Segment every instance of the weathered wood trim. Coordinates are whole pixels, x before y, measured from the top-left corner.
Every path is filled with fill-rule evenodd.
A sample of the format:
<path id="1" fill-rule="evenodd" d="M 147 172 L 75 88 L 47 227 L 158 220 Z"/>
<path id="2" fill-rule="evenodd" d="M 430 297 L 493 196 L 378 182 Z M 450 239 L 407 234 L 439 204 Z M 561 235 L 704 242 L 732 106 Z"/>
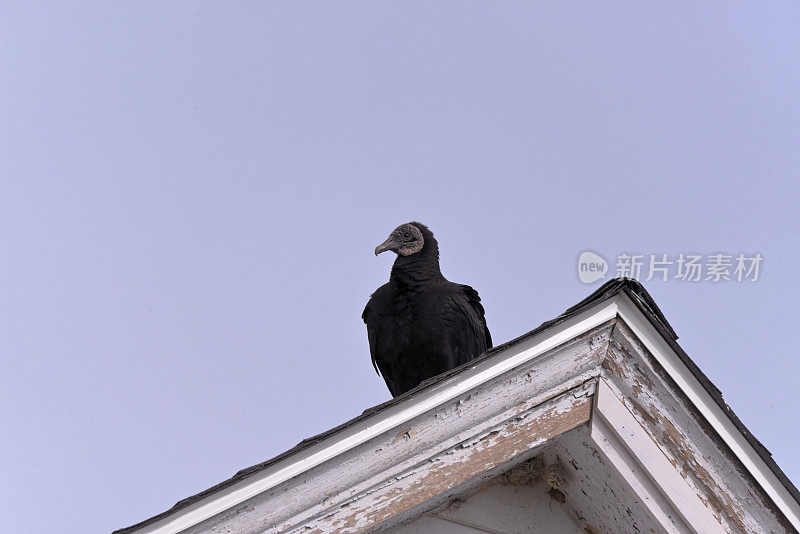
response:
<path id="1" fill-rule="evenodd" d="M 591 424 L 591 436 L 598 450 L 603 453 L 622 478 L 639 497 L 666 532 L 675 533 L 718 534 L 726 531 L 708 507 L 669 461 L 650 436 L 616 396 L 603 379 L 599 379 L 595 399 L 595 408 Z"/>
<path id="2" fill-rule="evenodd" d="M 720 437 L 795 529 L 800 531 L 800 504 L 790 495 L 788 491 L 749 443 L 678 356 L 672 348 L 628 297 L 622 293 L 617 296 L 619 316 L 648 351 L 709 425 Z"/>
<path id="3" fill-rule="evenodd" d="M 681 391 L 664 369 L 621 318 L 615 326 L 602 368 L 603 378 L 680 474 L 709 507 L 728 532 L 752 533 L 759 532 L 770 533 L 795 532 L 793 526 L 693 404 Z"/>
<path id="4" fill-rule="evenodd" d="M 576 429 L 554 440 L 545 447 L 540 456 L 543 464 L 551 467 L 560 466 L 562 470 L 559 489 L 564 496 L 563 506 L 572 511 L 576 519 L 588 534 L 608 533 L 621 534 L 668 534 L 660 522 L 654 519 L 639 495 L 630 488 L 591 438 L 589 425 Z"/>
<path id="5" fill-rule="evenodd" d="M 320 534 L 334 532 L 345 534 L 371 531 L 384 527 L 386 522 L 449 491 L 505 464 L 550 440 L 589 421 L 595 384 L 594 380 L 519 414 L 479 436 L 474 436 L 387 481 L 383 485 L 346 502 L 324 516 L 297 526 L 291 533 Z"/>
<path id="6" fill-rule="evenodd" d="M 606 323 L 538 357 L 533 361 L 504 374 L 458 398 L 397 427 L 261 494 L 237 507 L 186 530 L 186 534 L 229 531 L 238 533 L 283 532 L 327 513 L 354 497 L 379 486 L 389 480 L 472 437 L 485 434 L 495 426 L 592 379 L 600 373 L 600 364 L 605 356 L 613 323 Z"/>
<path id="7" fill-rule="evenodd" d="M 372 440 L 409 426 L 417 418 L 459 399 L 469 398 L 471 393 L 565 344 L 570 343 L 603 324 L 612 322 L 616 315 L 616 300 L 610 299 L 547 329 L 468 369 L 432 385 L 413 396 L 349 427 L 310 447 L 280 461 L 244 480 L 221 490 L 161 520 L 137 530 L 137 534 L 176 534 L 180 532 L 203 532 L 208 526 L 208 522 L 219 523 L 221 514 L 224 521 L 251 511 L 253 507 L 248 501 L 267 495 L 276 488 L 297 479 L 308 478 L 308 473 L 334 459 L 340 459 Z M 534 365 L 527 375 L 529 383 L 539 376 L 547 383 L 554 383 L 560 380 L 562 388 L 582 372 L 589 375 L 578 377 L 584 381 L 591 373 L 599 374 L 595 369 L 602 357 L 599 353 L 600 347 L 596 347 L 596 355 L 577 366 L 580 370 L 555 375 Z"/>
<path id="8" fill-rule="evenodd" d="M 623 292 L 535 334 L 454 375 L 445 378 L 282 459 L 159 520 L 135 531 L 140 534 L 193 534 L 204 532 L 278 533 L 319 522 L 364 499 L 377 498 L 381 489 L 415 482 L 412 472 L 422 476 L 420 468 L 471 439 L 494 439 L 484 432 L 556 398 L 566 391 L 601 375 L 608 378 L 628 409 L 653 438 L 658 439 L 661 421 L 678 424 L 673 430 L 686 433 L 707 445 L 713 439 L 725 444 L 709 448 L 713 458 L 704 460 L 698 447 L 690 443 L 690 460 L 694 457 L 709 479 L 732 468 L 740 477 L 727 486 L 694 484 L 729 531 L 759 531 L 800 529 L 800 506 L 649 320 Z M 610 332 L 615 322 L 629 330 L 634 343 L 645 348 L 632 356 L 634 366 L 653 360 L 665 378 L 649 384 L 632 384 L 628 376 L 615 374 L 619 362 L 610 357 Z M 413 498 L 394 500 L 382 508 L 387 515 L 371 517 L 381 525 L 432 501 L 423 486 L 410 488 Z M 662 397 L 640 414 L 632 404 L 639 393 L 654 386 Z M 658 444 L 670 462 L 680 463 L 685 448 L 670 456 L 669 446 Z M 597 431 L 621 441 L 609 424 Z M 453 481 L 462 480 L 464 473 L 449 472 Z M 366 528 L 360 515 L 352 528 Z M 759 517 L 772 526 L 758 530 Z M 674 402 L 675 395 L 684 395 L 688 401 Z M 655 377 L 651 368 L 643 377 Z M 664 414 L 652 410 L 678 410 Z M 726 446 L 733 452 L 718 454 Z"/>

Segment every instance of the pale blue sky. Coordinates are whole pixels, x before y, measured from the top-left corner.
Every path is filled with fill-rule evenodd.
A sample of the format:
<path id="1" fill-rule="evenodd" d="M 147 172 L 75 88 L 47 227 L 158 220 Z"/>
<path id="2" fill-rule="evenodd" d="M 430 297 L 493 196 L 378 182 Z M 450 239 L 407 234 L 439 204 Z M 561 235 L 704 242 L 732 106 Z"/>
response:
<path id="1" fill-rule="evenodd" d="M 444 274 L 481 292 L 494 341 L 504 342 L 559 314 L 598 286 L 579 283 L 574 262 L 586 248 L 612 259 L 619 253 L 761 253 L 764 259 L 758 283 L 645 283 L 690 354 L 795 483 L 800 481 L 798 402 L 800 219 L 800 4 L 787 2 L 574 3 L 555 2 L 359 3 L 0 3 L 0 516 L 0 532 L 107 532 L 144 519 L 254 463 L 260 462 L 390 397 L 371 365 L 361 312 L 371 292 L 387 279 L 392 258 L 371 253 L 395 225 L 415 218 L 429 225 L 439 238 Z"/>

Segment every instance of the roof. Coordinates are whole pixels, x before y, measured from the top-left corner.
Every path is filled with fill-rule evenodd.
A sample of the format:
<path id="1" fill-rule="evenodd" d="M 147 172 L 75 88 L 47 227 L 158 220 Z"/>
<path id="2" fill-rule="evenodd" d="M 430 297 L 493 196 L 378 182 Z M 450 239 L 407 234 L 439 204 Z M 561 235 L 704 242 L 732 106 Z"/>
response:
<path id="1" fill-rule="evenodd" d="M 285 459 L 298 454 L 327 439 L 335 436 L 377 414 L 383 413 L 426 390 L 468 369 L 472 369 L 479 363 L 490 359 L 512 347 L 528 340 L 540 333 L 568 321 L 598 304 L 622 294 L 626 296 L 665 340 L 695 378 L 784 487 L 795 501 L 800 502 L 800 493 L 776 463 L 769 452 L 752 434 L 724 401 L 721 393 L 681 348 L 677 342 L 678 337 L 650 295 L 638 281 L 626 277 L 609 280 L 586 298 L 553 319 L 545 322 L 529 332 L 510 341 L 492 348 L 475 360 L 421 383 L 414 389 L 384 403 L 365 410 L 361 415 L 325 432 L 303 440 L 294 447 L 266 461 L 239 471 L 230 478 L 204 491 L 178 502 L 169 510 L 129 527 L 118 530 L 113 534 L 129 533 L 150 525 L 187 508 L 212 495 L 258 474 Z"/>

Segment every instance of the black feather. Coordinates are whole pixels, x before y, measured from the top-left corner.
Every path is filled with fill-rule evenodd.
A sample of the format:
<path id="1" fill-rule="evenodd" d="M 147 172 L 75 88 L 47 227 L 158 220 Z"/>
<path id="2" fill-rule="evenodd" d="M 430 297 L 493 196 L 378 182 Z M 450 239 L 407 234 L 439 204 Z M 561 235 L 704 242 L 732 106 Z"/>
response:
<path id="1" fill-rule="evenodd" d="M 478 293 L 472 287 L 447 281 L 440 271 L 438 257 L 438 244 L 429 229 L 420 223 L 411 223 L 423 232 L 424 246 L 416 253 L 398 256 L 393 266 L 389 282 L 374 292 L 364 310 L 362 318 L 366 324 L 373 366 L 383 377 L 392 395 L 397 396 L 413 388 L 423 381 L 472 360 L 493 346 Z"/>

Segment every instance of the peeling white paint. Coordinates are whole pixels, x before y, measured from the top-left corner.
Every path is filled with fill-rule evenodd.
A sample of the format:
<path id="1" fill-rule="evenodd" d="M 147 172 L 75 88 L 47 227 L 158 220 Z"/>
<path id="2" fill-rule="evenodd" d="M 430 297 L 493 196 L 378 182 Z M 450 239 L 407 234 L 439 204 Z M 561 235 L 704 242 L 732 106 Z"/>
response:
<path id="1" fill-rule="evenodd" d="M 782 532 L 792 529 L 782 515 L 798 526 L 798 505 L 736 430 L 669 347 L 624 294 L 620 294 L 367 418 L 239 482 L 137 532 L 162 534 L 220 532 L 244 534 L 290 532 L 362 532 L 384 529 L 426 513 L 454 498 L 468 495 L 493 476 L 540 451 L 577 479 L 551 494 L 564 500 L 564 510 L 589 532 L 685 532 L 688 520 L 672 521 L 669 506 L 683 509 L 684 504 L 670 499 L 662 514 L 640 501 L 644 486 L 625 485 L 608 452 L 593 448 L 586 430 L 573 430 L 564 436 L 584 435 L 585 443 L 556 438 L 547 425 L 576 414 L 579 407 L 589 406 L 595 378 L 602 376 L 685 482 L 712 511 L 726 532 Z M 543 434 L 510 445 L 516 428 L 538 428 Z"/>

